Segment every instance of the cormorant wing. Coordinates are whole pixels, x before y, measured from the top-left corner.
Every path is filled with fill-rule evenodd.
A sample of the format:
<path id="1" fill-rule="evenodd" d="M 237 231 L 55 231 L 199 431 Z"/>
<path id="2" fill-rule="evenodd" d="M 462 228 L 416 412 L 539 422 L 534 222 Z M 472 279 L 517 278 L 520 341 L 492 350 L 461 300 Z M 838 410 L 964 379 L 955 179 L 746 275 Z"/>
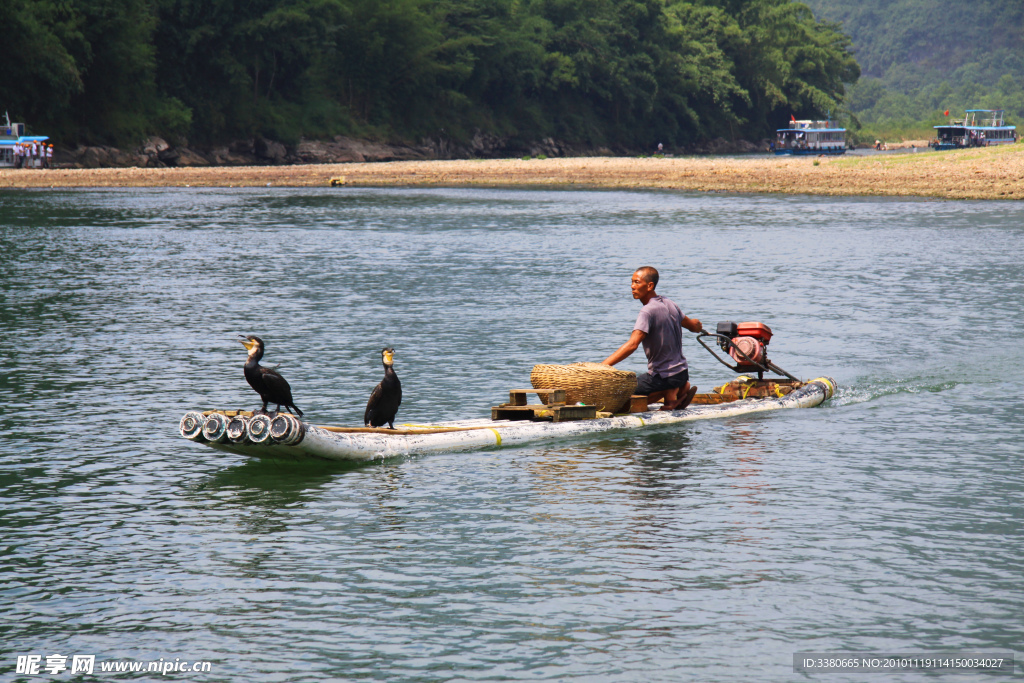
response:
<path id="1" fill-rule="evenodd" d="M 370 397 L 368 400 L 366 409 L 364 415 L 364 424 L 369 423 L 375 407 L 379 402 L 383 394 L 383 390 L 382 383 L 378 383 L 372 392 Z"/>
<path id="2" fill-rule="evenodd" d="M 267 395 L 280 396 L 283 401 L 286 397 L 290 402 L 290 386 L 286 380 L 278 373 L 272 369 L 263 367 L 262 374 L 264 388 Z M 277 402 L 275 398 L 273 402 Z"/>
<path id="3" fill-rule="evenodd" d="M 272 376 L 276 377 L 282 380 L 285 378 L 275 369 L 280 365 L 276 365 L 274 366 L 260 366 L 260 369 L 263 375 L 265 380 Z"/>

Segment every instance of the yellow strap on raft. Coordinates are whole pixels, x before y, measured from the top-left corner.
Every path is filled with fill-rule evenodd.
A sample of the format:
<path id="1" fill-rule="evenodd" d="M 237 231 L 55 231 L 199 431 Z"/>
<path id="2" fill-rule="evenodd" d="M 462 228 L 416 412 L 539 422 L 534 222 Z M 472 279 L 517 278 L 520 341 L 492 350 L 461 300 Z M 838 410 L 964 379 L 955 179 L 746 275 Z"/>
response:
<path id="1" fill-rule="evenodd" d="M 497 429 L 491 428 L 489 429 L 495 434 L 496 438 L 496 445 L 500 446 L 502 442 L 502 439 L 500 434 Z"/>
<path id="2" fill-rule="evenodd" d="M 775 391 L 776 395 L 780 398 L 784 397 L 784 395 L 781 391 L 781 386 L 777 384 L 775 386 Z"/>
<path id="3" fill-rule="evenodd" d="M 748 384 L 745 388 L 741 399 L 746 399 L 747 395 L 753 386 L 753 384 Z"/>
<path id="4" fill-rule="evenodd" d="M 735 381 L 742 384 L 748 384 L 743 394 L 742 398 L 746 398 L 747 394 L 752 387 L 754 381 L 752 377 L 743 375 L 737 377 Z M 713 389 L 714 392 L 723 395 L 726 393 L 726 389 L 733 383 L 729 382 Z"/>

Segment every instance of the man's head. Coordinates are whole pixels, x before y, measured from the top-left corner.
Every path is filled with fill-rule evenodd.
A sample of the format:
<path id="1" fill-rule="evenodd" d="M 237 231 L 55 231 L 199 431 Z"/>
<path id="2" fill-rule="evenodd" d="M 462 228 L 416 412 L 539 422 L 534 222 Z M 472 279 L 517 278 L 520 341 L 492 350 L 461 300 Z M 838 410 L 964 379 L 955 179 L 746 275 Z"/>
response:
<path id="1" fill-rule="evenodd" d="M 633 298 L 641 300 L 645 304 L 651 297 L 655 295 L 655 289 L 659 280 L 659 272 L 654 268 L 649 266 L 645 266 L 638 269 L 633 273 L 631 281 L 631 286 Z"/>

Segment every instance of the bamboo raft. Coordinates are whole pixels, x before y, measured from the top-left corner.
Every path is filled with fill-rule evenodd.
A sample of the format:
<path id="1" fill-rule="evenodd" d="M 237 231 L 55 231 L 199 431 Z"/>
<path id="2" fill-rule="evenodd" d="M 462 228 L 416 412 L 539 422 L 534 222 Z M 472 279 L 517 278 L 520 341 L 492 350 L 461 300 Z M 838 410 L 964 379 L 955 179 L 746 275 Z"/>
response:
<path id="1" fill-rule="evenodd" d="M 826 376 L 805 382 L 761 381 L 743 378 L 717 388 L 714 393 L 697 394 L 688 408 L 674 411 L 648 411 L 624 414 L 597 413 L 591 418 L 555 420 L 551 406 L 522 406 L 515 390 L 510 402 L 491 410 L 514 407 L 537 408 L 531 415 L 498 412 L 497 419 L 475 419 L 425 424 L 402 424 L 398 429 L 353 427 L 319 426 L 304 422 L 289 413 L 266 415 L 237 410 L 189 411 L 182 418 L 178 428 L 183 437 L 221 451 L 253 457 L 276 459 L 313 459 L 359 462 L 416 454 L 514 446 L 537 441 L 576 438 L 600 432 L 654 428 L 672 424 L 761 413 L 785 409 L 814 407 L 831 398 L 836 390 L 836 381 Z M 572 415 L 583 415 L 585 411 L 568 411 Z"/>

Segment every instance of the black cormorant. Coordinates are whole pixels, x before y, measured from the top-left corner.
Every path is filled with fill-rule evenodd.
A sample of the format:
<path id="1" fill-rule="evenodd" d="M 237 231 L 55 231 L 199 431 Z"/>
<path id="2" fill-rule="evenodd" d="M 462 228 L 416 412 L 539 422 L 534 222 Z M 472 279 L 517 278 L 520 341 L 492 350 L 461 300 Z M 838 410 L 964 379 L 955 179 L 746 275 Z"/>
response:
<path id="1" fill-rule="evenodd" d="M 400 405 L 402 396 L 401 384 L 393 368 L 393 360 L 394 348 L 383 348 L 381 353 L 385 371 L 385 377 L 374 389 L 368 401 L 364 417 L 364 424 L 368 427 L 380 427 L 387 423 L 390 428 L 394 429 L 393 421 Z"/>
<path id="2" fill-rule="evenodd" d="M 302 411 L 294 405 L 289 384 L 275 369 L 259 366 L 259 361 L 264 355 L 264 342 L 257 336 L 250 335 L 240 340 L 248 352 L 248 357 L 244 367 L 244 374 L 248 383 L 260 396 L 263 402 L 262 412 L 266 414 L 268 403 L 273 403 L 277 405 L 277 412 L 281 412 L 281 405 L 290 408 L 299 416 L 303 415 Z"/>

